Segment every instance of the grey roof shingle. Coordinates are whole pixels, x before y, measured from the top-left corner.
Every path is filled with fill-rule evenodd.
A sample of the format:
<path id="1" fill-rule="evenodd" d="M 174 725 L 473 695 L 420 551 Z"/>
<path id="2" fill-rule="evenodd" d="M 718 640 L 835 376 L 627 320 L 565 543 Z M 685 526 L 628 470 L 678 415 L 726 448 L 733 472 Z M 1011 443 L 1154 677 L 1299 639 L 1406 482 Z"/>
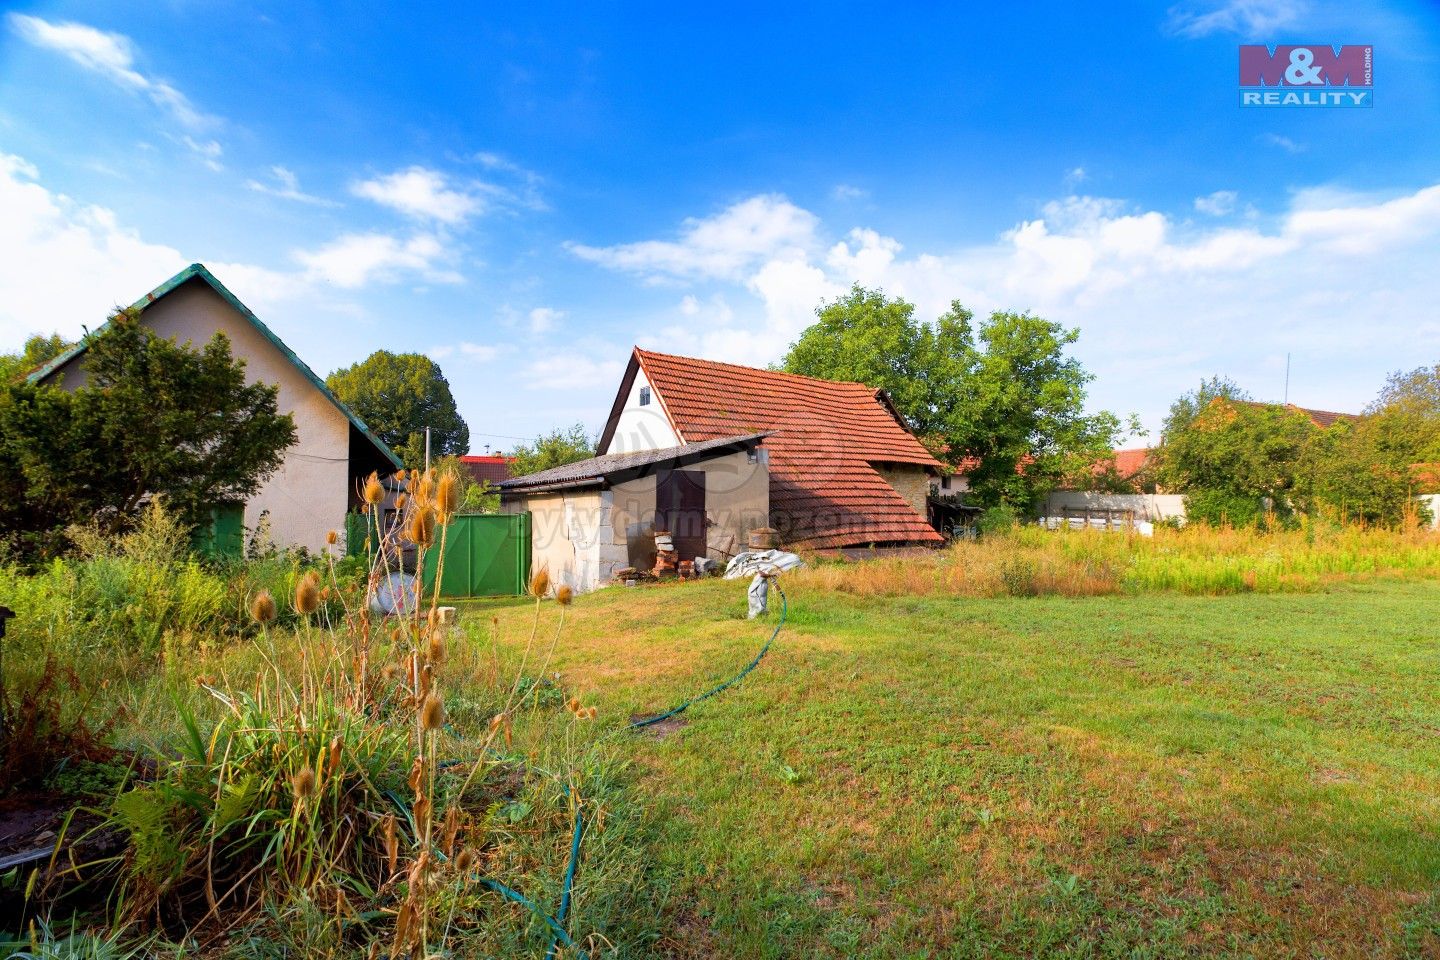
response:
<path id="1" fill-rule="evenodd" d="M 523 493 L 601 485 L 604 480 L 619 474 L 644 471 L 646 467 L 668 464 L 681 465 L 714 454 L 755 445 L 772 434 L 770 430 L 666 448 L 605 455 L 502 481 L 498 486 L 503 493 Z"/>

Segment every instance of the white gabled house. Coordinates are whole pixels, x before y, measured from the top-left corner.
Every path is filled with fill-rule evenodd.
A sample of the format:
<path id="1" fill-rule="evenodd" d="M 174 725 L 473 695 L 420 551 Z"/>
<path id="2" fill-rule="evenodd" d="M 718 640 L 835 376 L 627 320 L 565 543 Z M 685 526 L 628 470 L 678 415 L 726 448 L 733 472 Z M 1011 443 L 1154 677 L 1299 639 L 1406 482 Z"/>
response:
<path id="1" fill-rule="evenodd" d="M 329 530 L 344 531 L 346 513 L 359 505 L 357 489 L 360 480 L 376 470 L 383 476 L 401 468 L 399 457 L 329 390 L 323 379 L 299 358 L 201 263 L 186 268 L 134 303 L 144 325 L 161 336 L 200 347 L 220 331 L 229 338 L 233 356 L 244 359 L 248 379 L 278 386 L 278 411 L 293 415 L 298 441 L 286 451 L 282 465 L 245 504 L 216 505 L 216 533 L 233 540 L 241 525 L 253 529 L 265 518 L 277 546 L 298 546 L 317 551 L 324 547 Z M 30 380 L 73 389 L 86 383 L 84 342 L 33 373 Z"/>

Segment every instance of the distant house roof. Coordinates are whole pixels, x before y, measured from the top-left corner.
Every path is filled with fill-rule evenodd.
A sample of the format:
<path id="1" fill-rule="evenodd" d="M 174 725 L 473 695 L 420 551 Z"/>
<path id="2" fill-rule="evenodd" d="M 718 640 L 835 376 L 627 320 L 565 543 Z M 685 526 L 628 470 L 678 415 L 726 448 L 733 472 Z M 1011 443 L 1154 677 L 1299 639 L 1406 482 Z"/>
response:
<path id="1" fill-rule="evenodd" d="M 660 449 L 605 455 L 506 480 L 499 484 L 502 493 L 521 494 L 606 486 L 662 469 L 672 469 L 739 450 L 754 448 L 771 435 L 767 432 L 750 433 Z"/>
<path id="2" fill-rule="evenodd" d="M 1152 452 L 1150 448 L 1134 448 L 1132 449 L 1117 449 L 1112 452 L 1112 460 L 1114 464 L 1116 473 L 1122 478 L 1129 479 L 1144 469 Z"/>
<path id="3" fill-rule="evenodd" d="M 399 457 L 344 404 L 334 395 L 325 382 L 202 264 L 193 263 L 131 305 L 130 309 L 142 311 L 188 282 L 195 281 L 207 284 L 283 354 L 349 421 L 352 426 L 398 469 L 404 466 Z M 88 349 L 88 337 L 29 375 L 28 380 L 33 383 L 43 382 Z"/>
<path id="4" fill-rule="evenodd" d="M 475 482 L 497 484 L 511 476 L 510 465 L 514 462 L 514 458 L 501 455 L 465 455 L 458 457 Z"/>
<path id="5" fill-rule="evenodd" d="M 755 431 L 769 431 L 772 523 L 782 527 L 791 546 L 818 549 L 880 543 L 939 543 L 943 538 L 875 469 L 887 465 L 912 465 L 939 472 L 943 467 L 911 432 L 885 392 L 856 382 L 840 382 L 635 349 L 599 446 L 607 450 L 638 369 L 642 368 L 677 436 L 688 444 Z"/>
<path id="6" fill-rule="evenodd" d="M 1281 404 L 1252 401 L 1240 401 L 1252 407 L 1281 408 L 1297 412 L 1305 416 L 1316 426 L 1322 428 L 1327 428 L 1340 421 L 1357 421 L 1361 419 L 1361 415 L 1321 410 L 1301 407 L 1293 404 Z"/>

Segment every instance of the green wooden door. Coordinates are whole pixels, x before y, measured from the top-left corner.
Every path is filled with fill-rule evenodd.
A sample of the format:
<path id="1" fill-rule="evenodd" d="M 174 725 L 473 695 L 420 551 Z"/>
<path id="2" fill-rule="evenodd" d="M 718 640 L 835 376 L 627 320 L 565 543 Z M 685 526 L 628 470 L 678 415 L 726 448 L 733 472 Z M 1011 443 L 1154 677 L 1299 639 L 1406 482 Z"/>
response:
<path id="1" fill-rule="evenodd" d="M 526 591 L 530 572 L 531 546 L 529 513 L 516 514 L 462 515 L 452 520 L 445 538 L 444 565 L 441 571 L 440 594 L 446 597 L 474 597 L 520 595 Z M 425 558 L 423 582 L 426 590 L 433 590 L 440 551 L 432 548 Z"/>
<path id="2" fill-rule="evenodd" d="M 227 504 L 211 508 L 208 522 L 196 528 L 192 533 L 191 546 L 195 552 L 213 559 L 242 559 L 244 549 L 244 504 Z"/>

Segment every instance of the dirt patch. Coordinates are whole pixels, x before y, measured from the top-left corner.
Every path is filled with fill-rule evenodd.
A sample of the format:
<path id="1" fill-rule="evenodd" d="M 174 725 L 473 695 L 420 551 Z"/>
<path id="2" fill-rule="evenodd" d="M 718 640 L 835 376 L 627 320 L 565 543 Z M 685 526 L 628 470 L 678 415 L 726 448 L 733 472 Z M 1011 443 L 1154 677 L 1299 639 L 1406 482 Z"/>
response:
<path id="1" fill-rule="evenodd" d="M 637 732 L 650 735 L 658 739 L 663 739 L 673 734 L 688 724 L 688 719 L 680 715 L 675 715 L 635 728 Z M 652 720 L 661 714 L 634 714 L 629 718 L 632 725 Z"/>
<path id="2" fill-rule="evenodd" d="M 691 907 L 682 907 L 671 912 L 667 918 L 667 927 L 655 945 L 655 955 L 666 960 L 717 960 L 731 955 L 722 951 L 716 946 L 710 923 Z"/>
<path id="3" fill-rule="evenodd" d="M 123 838 L 112 831 L 96 831 L 101 819 L 95 814 L 80 810 L 70 817 L 70 811 L 86 800 L 50 792 L 14 795 L 0 802 L 0 874 L 16 868 L 20 877 L 28 877 L 32 871 L 39 871 L 40 885 L 49 900 L 56 901 L 70 893 L 90 871 L 73 867 L 92 863 L 117 854 L 124 848 Z M 25 905 L 22 885 L 9 889 L 0 889 L 0 929 L 16 929 Z"/>

